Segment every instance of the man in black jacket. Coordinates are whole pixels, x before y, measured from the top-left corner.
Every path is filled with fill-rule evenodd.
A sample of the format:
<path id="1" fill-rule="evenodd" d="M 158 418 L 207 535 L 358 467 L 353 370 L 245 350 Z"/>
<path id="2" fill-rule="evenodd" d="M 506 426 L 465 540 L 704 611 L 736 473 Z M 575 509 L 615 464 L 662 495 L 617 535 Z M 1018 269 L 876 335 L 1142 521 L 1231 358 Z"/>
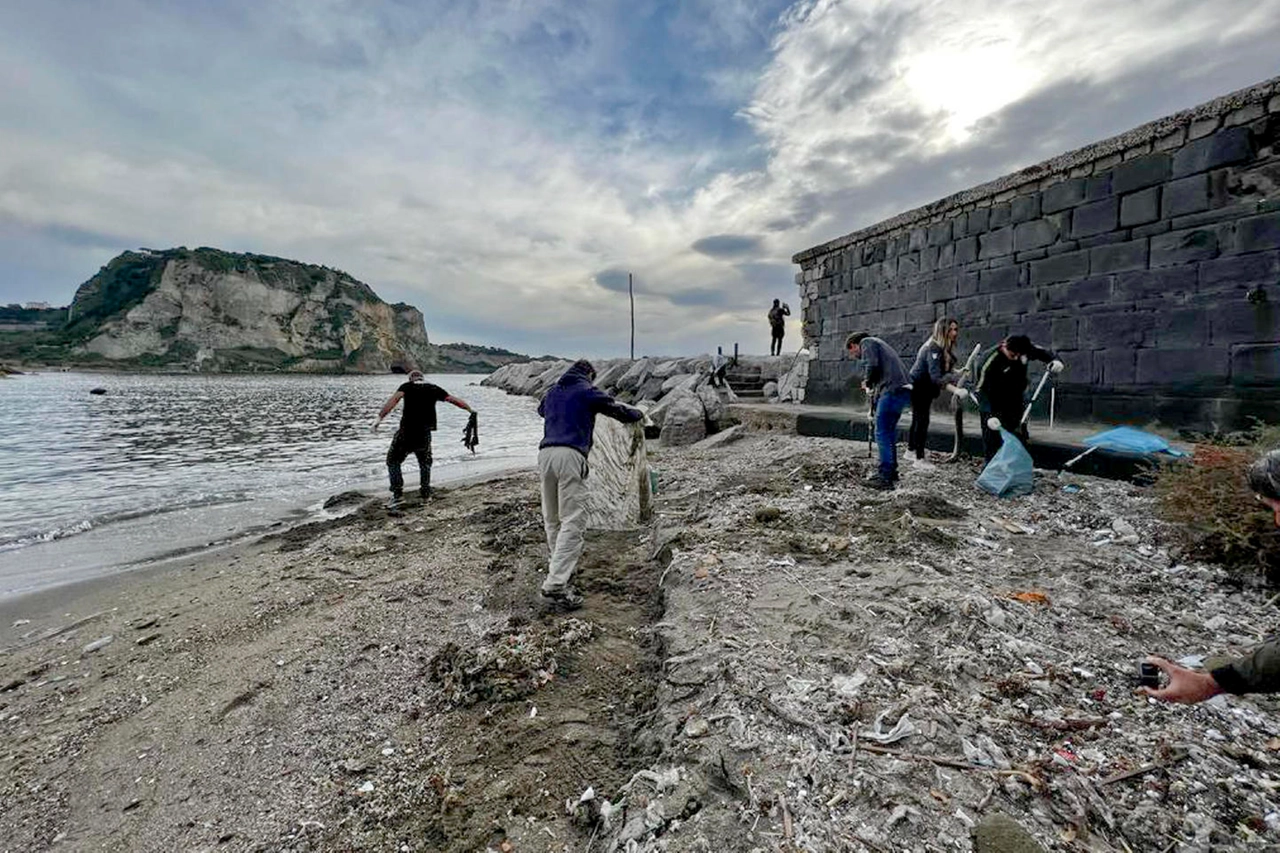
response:
<path id="1" fill-rule="evenodd" d="M 1006 338 L 984 355 L 980 361 L 979 376 L 975 389 L 982 416 L 981 420 L 985 457 L 989 462 L 1002 445 L 1000 432 L 989 427 L 988 420 L 995 416 L 1005 430 L 1015 435 L 1025 444 L 1028 440 L 1028 431 L 1022 419 L 1027 381 L 1027 361 L 1033 359 L 1046 363 L 1049 371 L 1056 374 L 1062 371 L 1064 364 L 1053 351 L 1037 347 L 1026 335 L 1013 335 Z"/>

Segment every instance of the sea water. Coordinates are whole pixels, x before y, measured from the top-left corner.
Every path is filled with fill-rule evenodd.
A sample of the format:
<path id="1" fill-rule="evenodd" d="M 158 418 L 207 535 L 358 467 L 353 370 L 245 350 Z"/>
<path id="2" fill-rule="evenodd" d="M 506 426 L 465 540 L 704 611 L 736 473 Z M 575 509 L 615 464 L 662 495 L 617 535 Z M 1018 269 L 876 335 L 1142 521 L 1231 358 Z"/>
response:
<path id="1" fill-rule="evenodd" d="M 388 417 L 376 435 L 369 429 L 380 407 L 405 378 L 401 376 L 233 376 L 106 374 L 48 372 L 0 380 L 0 597 L 105 574 L 169 555 L 233 541 L 283 522 L 319 516 L 326 497 L 351 488 L 386 495 L 385 453 L 397 425 L 399 409 Z M 439 427 L 433 442 L 433 483 L 440 484 L 533 464 L 542 429 L 534 401 L 475 384 L 483 377 L 451 374 L 428 378 L 479 410 L 481 444 L 473 456 L 461 443 L 468 413 L 445 403 L 438 405 Z M 417 465 L 412 454 L 403 465 L 407 490 L 416 489 Z"/>

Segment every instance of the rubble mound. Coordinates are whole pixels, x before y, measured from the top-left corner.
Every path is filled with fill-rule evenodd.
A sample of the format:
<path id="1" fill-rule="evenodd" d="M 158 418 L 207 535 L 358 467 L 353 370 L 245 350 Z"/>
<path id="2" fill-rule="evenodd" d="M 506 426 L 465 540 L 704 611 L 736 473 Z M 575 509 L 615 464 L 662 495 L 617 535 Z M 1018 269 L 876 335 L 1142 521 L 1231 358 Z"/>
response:
<path id="1" fill-rule="evenodd" d="M 467 706 L 482 702 L 510 702 L 525 698 L 553 680 L 558 669 L 557 657 L 575 649 L 590 639 L 594 631 L 593 624 L 574 619 L 566 619 L 548 627 L 534 625 L 522 633 L 491 635 L 486 643 L 477 648 L 465 649 L 452 642 L 446 644 L 433 656 L 428 665 L 429 679 L 439 686 L 444 699 L 452 707 Z"/>

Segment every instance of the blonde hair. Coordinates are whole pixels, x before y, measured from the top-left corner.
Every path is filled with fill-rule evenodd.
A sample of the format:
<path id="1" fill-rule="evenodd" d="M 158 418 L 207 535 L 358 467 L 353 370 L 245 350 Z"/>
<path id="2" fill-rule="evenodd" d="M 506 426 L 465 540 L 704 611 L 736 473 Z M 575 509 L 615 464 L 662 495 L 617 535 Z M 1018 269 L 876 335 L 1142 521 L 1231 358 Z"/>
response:
<path id="1" fill-rule="evenodd" d="M 948 334 L 949 328 L 953 323 L 957 323 L 954 319 L 944 316 L 935 321 L 929 341 L 937 345 L 943 350 L 948 367 L 955 362 L 954 348 L 955 342 L 950 340 Z"/>

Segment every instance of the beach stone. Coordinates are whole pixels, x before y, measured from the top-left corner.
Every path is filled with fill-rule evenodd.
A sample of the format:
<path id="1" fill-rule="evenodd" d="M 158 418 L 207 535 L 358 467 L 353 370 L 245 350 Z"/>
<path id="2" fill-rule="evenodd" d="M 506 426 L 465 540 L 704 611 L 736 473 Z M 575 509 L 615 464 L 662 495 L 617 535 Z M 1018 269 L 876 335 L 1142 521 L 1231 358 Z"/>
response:
<path id="1" fill-rule="evenodd" d="M 654 376 L 650 376 L 641 385 L 636 393 L 637 399 L 644 400 L 657 400 L 662 394 L 662 389 L 665 381 L 662 378 Z"/>
<path id="2" fill-rule="evenodd" d="M 112 635 L 107 635 L 96 640 L 86 645 L 83 649 L 83 653 L 92 653 L 100 650 L 113 642 L 114 638 Z"/>
<path id="3" fill-rule="evenodd" d="M 779 390 L 777 382 L 771 381 L 764 383 L 762 389 L 762 393 L 766 399 L 773 399 L 779 397 Z"/>
<path id="4" fill-rule="evenodd" d="M 692 444 L 705 438 L 707 433 L 703 403 L 697 395 L 690 391 L 681 391 L 670 394 L 671 401 L 664 416 L 660 439 L 666 446 L 676 446 Z"/>
<path id="5" fill-rule="evenodd" d="M 1021 825 L 1002 814 L 993 814 L 984 817 L 974 830 L 974 845 L 975 853 L 1045 853 L 1044 849 Z"/>
<path id="6" fill-rule="evenodd" d="M 636 427 L 604 416 L 596 416 L 593 447 L 588 458 L 589 472 L 587 479 L 587 528 L 594 530 L 613 530 L 628 529 L 648 520 L 651 512 L 650 482 L 646 448 L 642 432 L 640 440 L 636 441 Z"/>
<path id="7" fill-rule="evenodd" d="M 323 509 L 330 509 L 359 503 L 365 500 L 365 495 L 357 491 L 346 491 L 330 496 L 323 504 Z"/>
<path id="8" fill-rule="evenodd" d="M 746 426 L 738 424 L 715 434 L 695 444 L 695 449 L 701 450 L 712 449 L 729 444 L 745 436 Z"/>

